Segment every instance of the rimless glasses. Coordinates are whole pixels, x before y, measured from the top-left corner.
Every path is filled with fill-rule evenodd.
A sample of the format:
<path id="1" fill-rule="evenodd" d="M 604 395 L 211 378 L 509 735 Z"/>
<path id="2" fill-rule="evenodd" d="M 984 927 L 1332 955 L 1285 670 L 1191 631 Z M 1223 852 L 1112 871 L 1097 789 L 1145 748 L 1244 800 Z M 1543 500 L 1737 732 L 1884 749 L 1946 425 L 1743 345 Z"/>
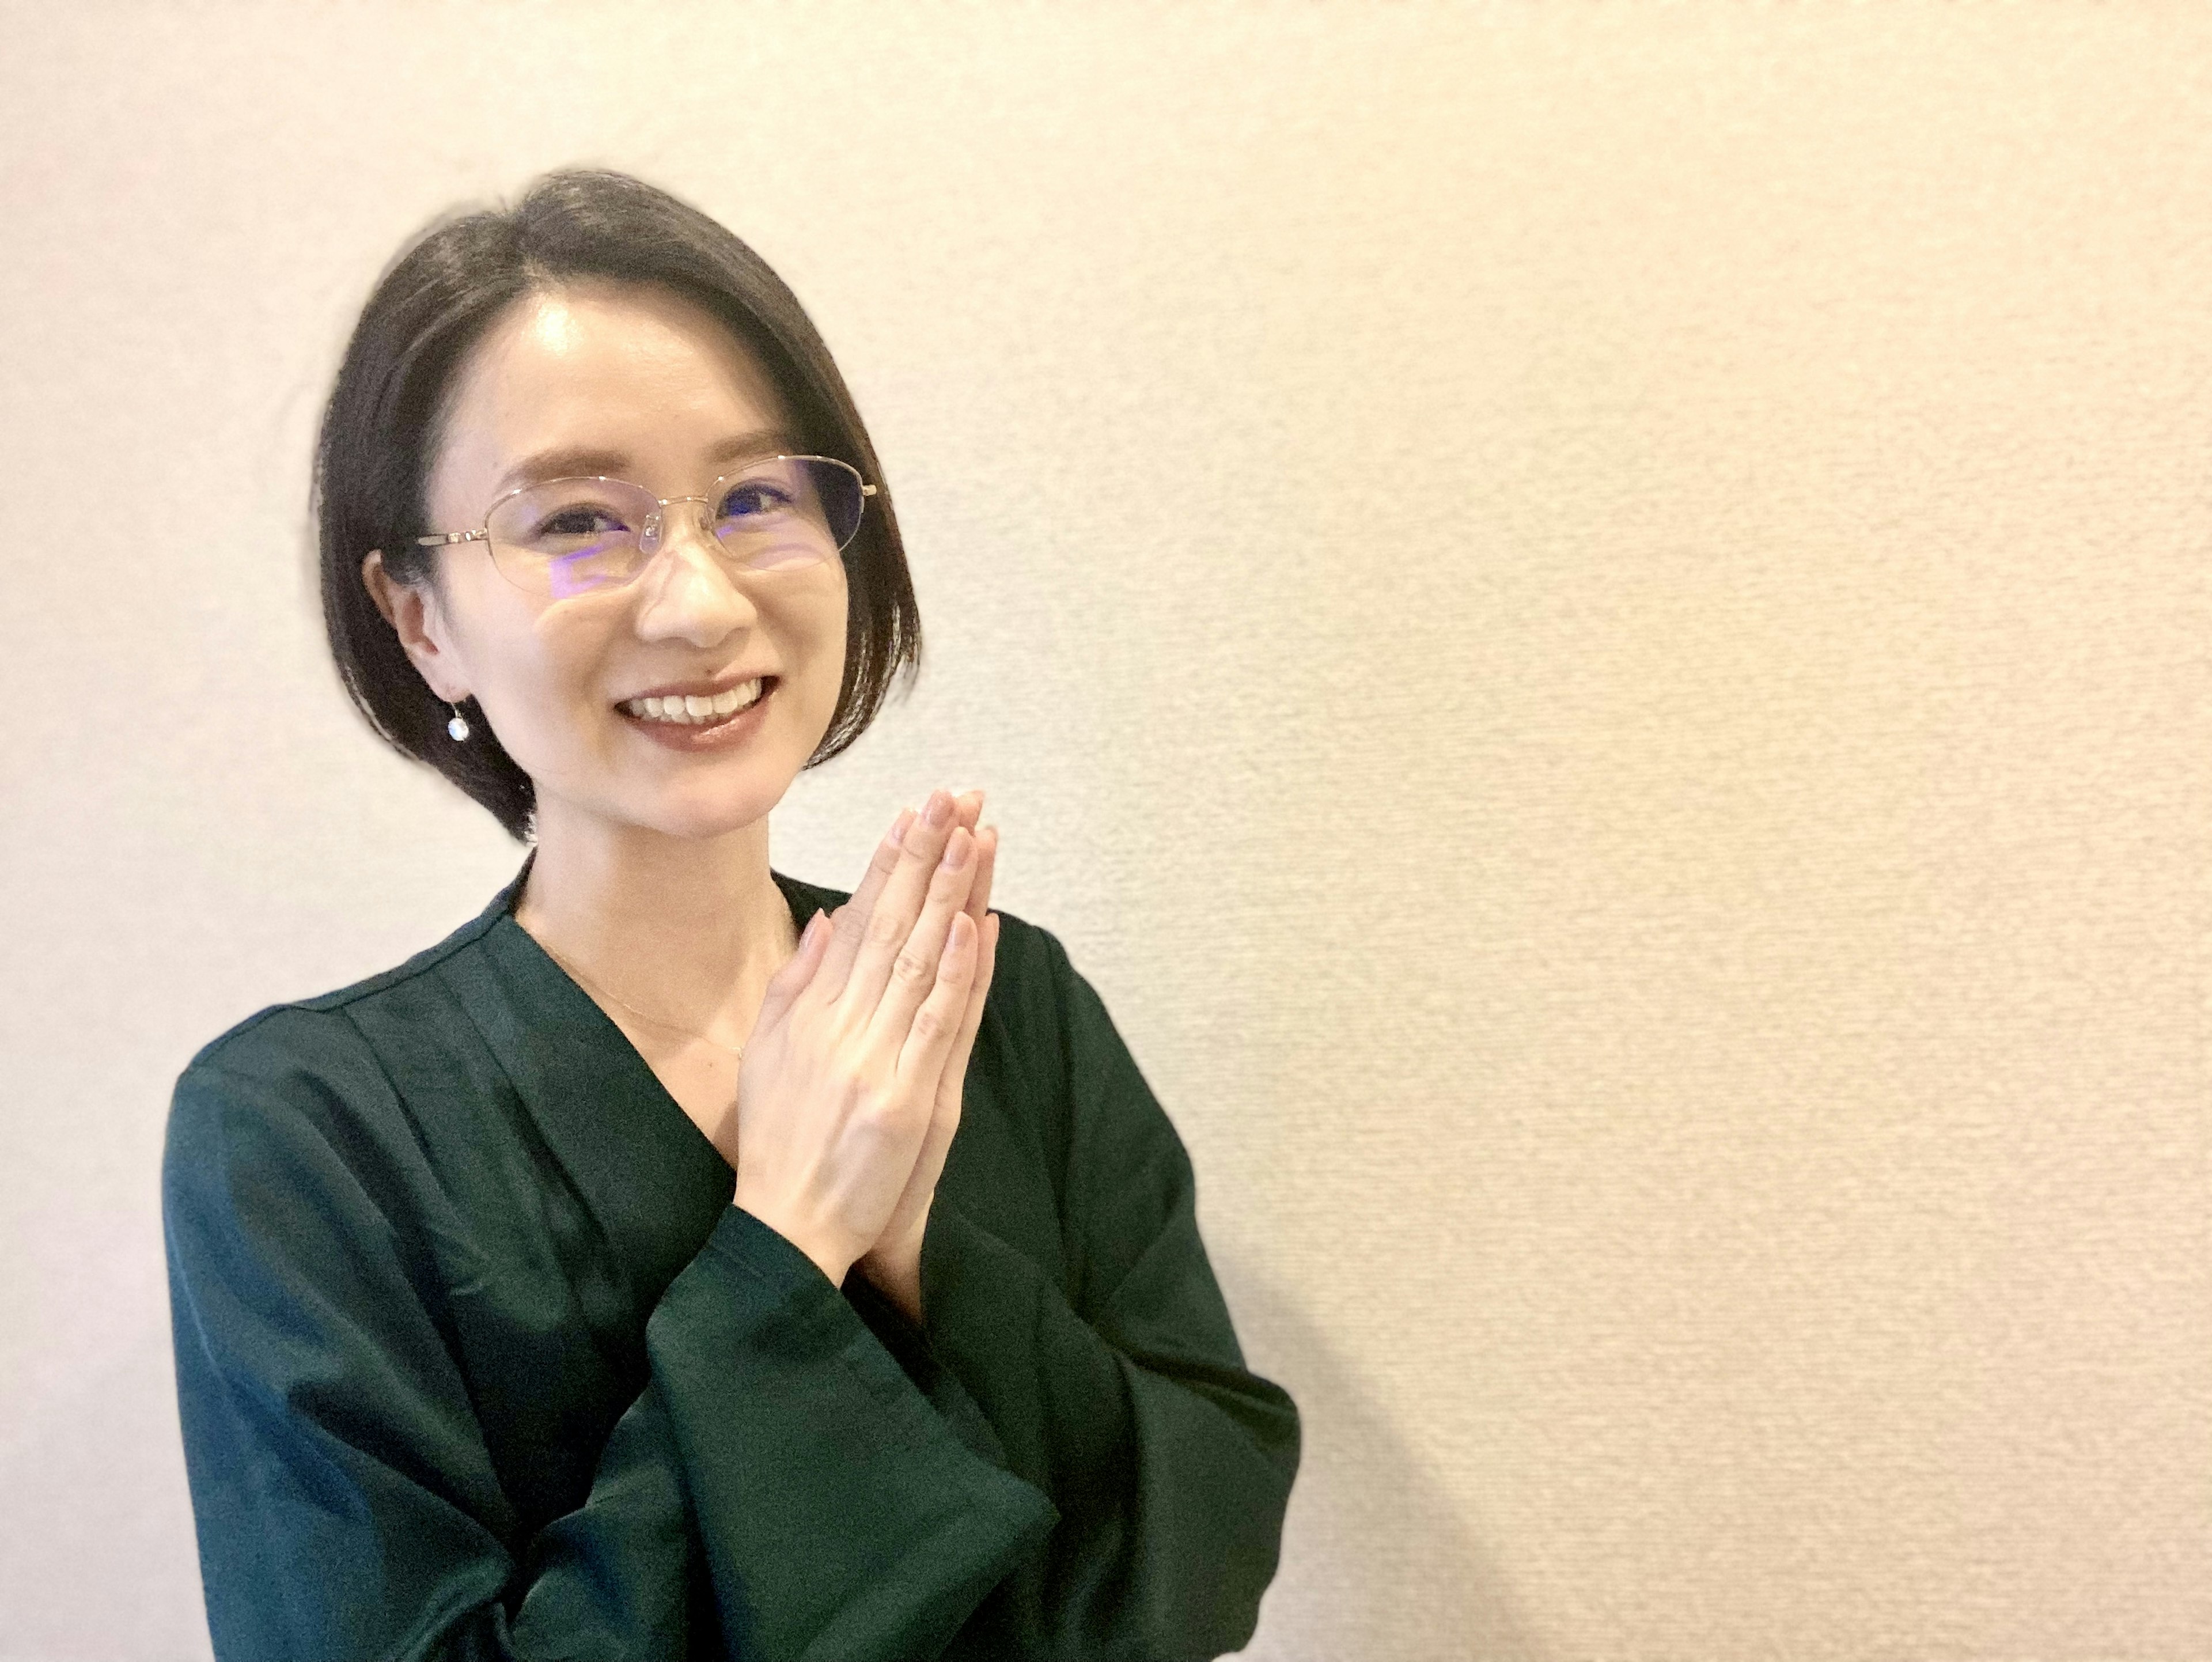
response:
<path id="1" fill-rule="evenodd" d="M 842 552 L 857 533 L 867 499 L 878 491 L 851 465 L 828 456 L 773 455 L 746 461 L 716 479 L 706 495 L 663 499 L 628 481 L 600 477 L 565 478 L 521 486 L 494 501 L 478 529 L 432 533 L 415 539 L 423 547 L 483 541 L 501 575 L 527 592 L 561 600 L 628 584 L 640 575 L 665 540 L 667 509 L 696 503 L 722 553 L 746 570 L 788 570 L 811 565 Z"/>

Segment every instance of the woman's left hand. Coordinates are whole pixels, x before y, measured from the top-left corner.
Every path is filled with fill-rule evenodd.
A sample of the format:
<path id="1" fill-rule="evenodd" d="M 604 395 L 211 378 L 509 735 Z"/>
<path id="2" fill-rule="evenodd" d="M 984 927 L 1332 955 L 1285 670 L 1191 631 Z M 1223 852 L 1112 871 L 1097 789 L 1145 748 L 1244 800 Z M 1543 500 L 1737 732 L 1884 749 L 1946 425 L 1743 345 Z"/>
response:
<path id="1" fill-rule="evenodd" d="M 968 1003 L 942 1075 L 931 1123 L 910 1177 L 880 1238 L 855 1266 L 918 1327 L 921 1324 L 921 1248 L 935 1189 L 961 1115 L 963 1082 L 994 967 L 1000 921 L 988 911 L 998 838 L 996 827 L 978 829 L 984 794 L 978 789 L 955 798 L 955 825 L 966 827 L 975 838 L 977 864 L 966 909 L 976 924 L 977 958 Z M 847 904 L 861 908 L 864 919 L 872 913 L 880 882 L 872 870 Z"/>

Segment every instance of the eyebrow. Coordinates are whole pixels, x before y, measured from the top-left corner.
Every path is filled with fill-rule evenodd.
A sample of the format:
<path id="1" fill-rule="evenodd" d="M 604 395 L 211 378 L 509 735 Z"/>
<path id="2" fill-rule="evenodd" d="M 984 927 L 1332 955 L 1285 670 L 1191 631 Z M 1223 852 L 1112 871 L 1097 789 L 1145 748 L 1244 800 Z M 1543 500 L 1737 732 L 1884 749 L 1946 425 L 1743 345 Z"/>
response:
<path id="1" fill-rule="evenodd" d="M 502 476 L 493 493 L 495 498 L 517 489 L 556 478 L 586 477 L 624 478 L 634 460 L 623 451 L 573 445 L 541 451 L 525 459 Z M 799 447 L 793 434 L 779 429 L 769 429 L 729 437 L 708 451 L 707 460 L 714 466 L 740 459 L 781 454 L 794 454 Z"/>

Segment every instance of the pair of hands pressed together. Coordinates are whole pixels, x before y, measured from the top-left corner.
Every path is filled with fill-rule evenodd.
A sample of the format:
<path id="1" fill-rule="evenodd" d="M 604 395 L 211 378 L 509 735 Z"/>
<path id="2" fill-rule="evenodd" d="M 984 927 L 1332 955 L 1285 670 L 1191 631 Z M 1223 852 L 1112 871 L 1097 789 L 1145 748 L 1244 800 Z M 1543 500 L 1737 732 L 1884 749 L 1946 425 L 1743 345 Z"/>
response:
<path id="1" fill-rule="evenodd" d="M 726 1154 L 736 1172 L 735 1202 L 784 1235 L 839 1285 L 854 1264 L 913 1321 L 921 1322 L 920 1251 L 931 1204 L 961 1112 L 962 1084 L 993 973 L 1000 921 L 988 911 L 998 831 L 978 826 L 983 794 L 938 791 L 917 812 L 902 812 L 847 904 L 811 920 L 793 956 L 769 983 L 743 1059 Z"/>

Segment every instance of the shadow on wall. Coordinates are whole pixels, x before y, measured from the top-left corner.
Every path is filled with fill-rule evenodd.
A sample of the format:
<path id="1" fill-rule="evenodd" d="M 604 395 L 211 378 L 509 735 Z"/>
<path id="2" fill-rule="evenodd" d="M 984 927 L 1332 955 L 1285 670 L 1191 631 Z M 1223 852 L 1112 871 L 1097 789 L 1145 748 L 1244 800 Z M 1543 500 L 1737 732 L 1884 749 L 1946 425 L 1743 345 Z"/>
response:
<path id="1" fill-rule="evenodd" d="M 1497 1568 L 1480 1552 L 1439 1479 L 1421 1462 L 1287 1293 L 1236 1262 L 1216 1257 L 1214 1263 L 1250 1367 L 1288 1389 L 1300 1408 L 1304 1438 L 1301 1465 L 1287 1519 L 1281 1568 L 1264 1602 L 1258 1632 L 1241 1657 L 1255 1662 L 1544 1662 Z"/>
<path id="2" fill-rule="evenodd" d="M 179 1662 L 210 1656 L 177 1416 L 169 1334 L 165 1324 L 144 1333 L 120 1356 L 94 1369 L 8 1435 L 0 1455 L 0 1662 Z"/>

